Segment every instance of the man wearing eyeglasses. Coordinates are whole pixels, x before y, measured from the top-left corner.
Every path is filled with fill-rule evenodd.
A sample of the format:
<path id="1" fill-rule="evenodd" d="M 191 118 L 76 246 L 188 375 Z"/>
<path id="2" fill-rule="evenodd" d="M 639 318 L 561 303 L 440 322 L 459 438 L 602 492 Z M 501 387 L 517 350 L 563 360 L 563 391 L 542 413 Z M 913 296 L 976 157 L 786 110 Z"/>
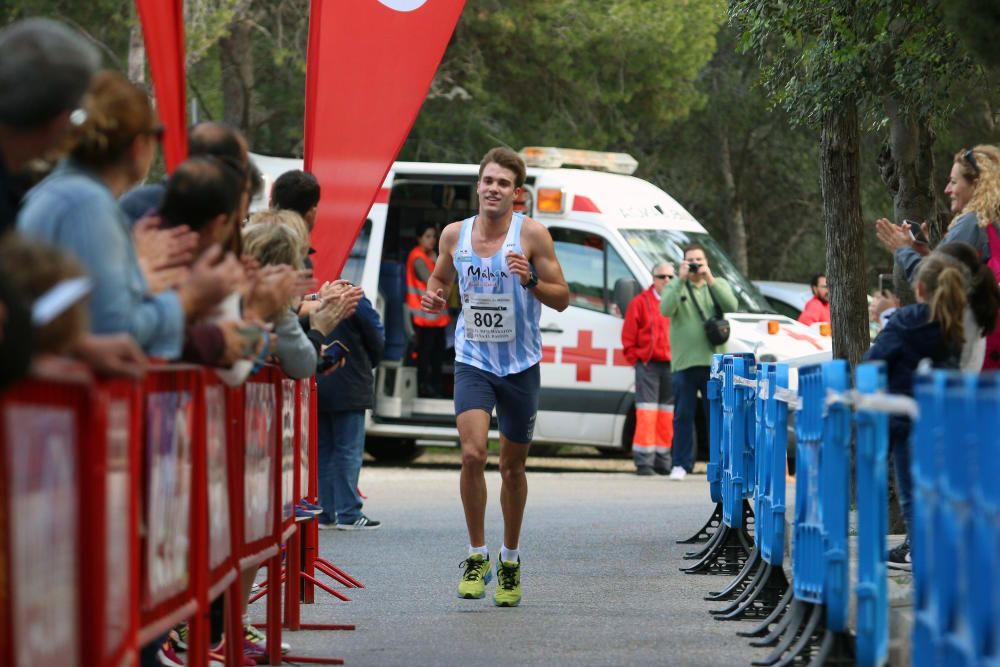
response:
<path id="1" fill-rule="evenodd" d="M 649 288 L 634 298 L 627 308 L 622 331 L 622 341 L 625 358 L 635 369 L 635 428 L 632 443 L 632 451 L 637 475 L 646 476 L 655 474 L 668 475 L 671 469 L 671 449 L 673 434 L 673 396 L 671 378 L 669 331 L 670 320 L 659 312 L 660 293 L 665 285 L 674 278 L 674 268 L 670 263 L 660 262 L 652 270 L 653 283 Z"/>

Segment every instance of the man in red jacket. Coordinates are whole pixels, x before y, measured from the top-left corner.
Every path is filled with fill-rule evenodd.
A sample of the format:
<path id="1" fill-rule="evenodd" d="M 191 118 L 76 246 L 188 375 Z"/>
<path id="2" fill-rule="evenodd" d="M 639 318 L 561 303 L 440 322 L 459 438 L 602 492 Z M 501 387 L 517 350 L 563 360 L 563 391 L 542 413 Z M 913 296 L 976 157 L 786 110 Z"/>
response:
<path id="1" fill-rule="evenodd" d="M 809 300 L 799 317 L 799 322 L 808 325 L 821 322 L 830 323 L 829 291 L 827 284 L 827 277 L 823 274 L 816 274 L 811 281 L 811 288 L 814 296 Z"/>
<path id="2" fill-rule="evenodd" d="M 665 285 L 674 277 L 674 266 L 665 262 L 653 267 L 653 282 L 649 289 L 636 296 L 628 306 L 622 331 L 622 342 L 626 360 L 635 367 L 635 399 L 636 417 L 632 448 L 637 475 L 668 474 L 671 469 L 671 447 L 673 436 L 673 396 L 671 378 L 669 331 L 669 318 L 662 316 L 659 309 L 660 294 Z"/>

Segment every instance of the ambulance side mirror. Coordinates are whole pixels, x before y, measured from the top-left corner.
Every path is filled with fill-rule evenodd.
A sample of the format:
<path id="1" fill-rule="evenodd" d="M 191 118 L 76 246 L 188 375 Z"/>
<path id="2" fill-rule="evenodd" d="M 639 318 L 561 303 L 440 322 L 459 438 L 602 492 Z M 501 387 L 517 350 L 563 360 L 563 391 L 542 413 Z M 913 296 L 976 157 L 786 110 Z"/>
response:
<path id="1" fill-rule="evenodd" d="M 620 278 L 614 283 L 613 296 L 613 302 L 617 307 L 620 314 L 623 318 L 630 303 L 642 290 L 642 286 L 634 279 Z"/>

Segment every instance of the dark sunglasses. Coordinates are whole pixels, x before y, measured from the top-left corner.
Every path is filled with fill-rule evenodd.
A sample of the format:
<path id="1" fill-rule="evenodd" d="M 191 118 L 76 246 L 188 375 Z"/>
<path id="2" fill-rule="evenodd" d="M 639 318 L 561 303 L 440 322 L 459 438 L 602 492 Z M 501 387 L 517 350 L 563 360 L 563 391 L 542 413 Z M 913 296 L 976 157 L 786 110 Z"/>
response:
<path id="1" fill-rule="evenodd" d="M 967 161 L 970 165 L 974 171 L 977 176 L 980 174 L 980 170 L 974 156 L 973 149 L 967 149 L 963 155 L 963 159 Z"/>
<path id="2" fill-rule="evenodd" d="M 672 274 L 652 274 L 655 279 L 671 279 L 675 276 Z"/>

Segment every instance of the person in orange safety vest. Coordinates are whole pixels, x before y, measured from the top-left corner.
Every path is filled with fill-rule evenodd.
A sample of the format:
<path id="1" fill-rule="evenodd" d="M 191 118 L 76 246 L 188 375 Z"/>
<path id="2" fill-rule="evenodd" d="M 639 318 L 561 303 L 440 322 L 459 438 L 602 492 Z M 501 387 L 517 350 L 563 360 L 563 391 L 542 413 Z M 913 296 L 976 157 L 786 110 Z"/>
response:
<path id="1" fill-rule="evenodd" d="M 621 336 L 626 360 L 635 367 L 635 427 L 632 445 L 633 458 L 637 475 L 669 474 L 671 470 L 671 449 L 673 437 L 673 396 L 671 378 L 669 331 L 669 318 L 660 314 L 659 303 L 661 290 L 674 276 L 674 266 L 664 261 L 653 268 L 653 283 L 650 288 L 634 298 L 627 308 Z"/>
<path id="2" fill-rule="evenodd" d="M 423 224 L 418 230 L 417 244 L 411 251 L 408 257 L 406 267 L 407 294 L 406 299 L 408 314 L 414 327 L 417 358 L 418 396 L 434 398 L 441 397 L 441 373 L 446 345 L 446 328 L 449 323 L 449 315 L 445 312 L 434 314 L 421 311 L 421 298 L 427 289 L 427 282 L 434 268 L 436 259 L 437 228 L 431 224 Z"/>

